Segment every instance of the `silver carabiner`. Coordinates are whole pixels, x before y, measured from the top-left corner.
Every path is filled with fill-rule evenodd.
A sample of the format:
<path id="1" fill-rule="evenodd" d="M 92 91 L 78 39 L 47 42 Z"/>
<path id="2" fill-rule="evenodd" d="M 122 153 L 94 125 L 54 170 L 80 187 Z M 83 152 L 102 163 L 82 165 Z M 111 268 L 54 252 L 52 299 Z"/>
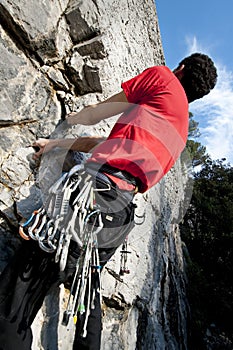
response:
<path id="1" fill-rule="evenodd" d="M 45 213 L 42 217 L 41 223 L 40 223 L 39 227 L 35 229 L 35 233 L 34 235 L 37 240 L 41 239 L 39 238 L 43 239 L 44 239 L 44 238 L 46 234 L 46 230 L 44 230 L 45 232 L 45 234 L 40 236 L 40 233 L 43 232 L 42 230 L 44 227 L 47 221 L 47 217 Z"/>
<path id="2" fill-rule="evenodd" d="M 45 210 L 44 208 L 40 208 L 37 213 L 35 217 L 35 220 L 33 224 L 28 229 L 29 236 L 34 240 L 37 240 L 36 236 L 34 235 L 34 231 L 39 223 L 40 218 L 45 215 Z"/>

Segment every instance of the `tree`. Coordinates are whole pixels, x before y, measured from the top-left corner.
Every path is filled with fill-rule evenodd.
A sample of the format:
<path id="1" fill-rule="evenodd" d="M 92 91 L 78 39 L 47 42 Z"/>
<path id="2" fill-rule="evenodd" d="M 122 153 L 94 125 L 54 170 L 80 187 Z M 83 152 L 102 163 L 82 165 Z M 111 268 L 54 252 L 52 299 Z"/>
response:
<path id="1" fill-rule="evenodd" d="M 209 158 L 209 156 L 206 152 L 206 147 L 204 146 L 199 142 L 189 139 L 186 144 L 186 149 L 189 153 L 191 160 L 193 168 L 194 167 L 204 164 Z"/>
<path id="2" fill-rule="evenodd" d="M 233 168 L 229 165 L 224 165 L 224 160 L 214 161 L 208 158 L 205 162 L 200 172 L 194 175 L 194 185 L 191 203 L 183 222 L 181 228 L 182 237 L 188 248 L 192 262 L 190 260 L 189 269 L 190 285 L 189 292 L 190 302 L 195 321 L 193 325 L 194 332 L 200 332 L 211 323 L 215 323 L 219 328 L 224 330 L 229 336 L 233 334 L 232 323 L 233 303 L 232 299 L 233 291 L 233 267 L 232 263 L 233 259 Z"/>
<path id="3" fill-rule="evenodd" d="M 188 151 L 189 156 L 191 159 L 191 163 L 193 167 L 195 167 L 203 164 L 209 159 L 209 155 L 206 152 L 206 147 L 199 142 L 195 140 L 200 137 L 199 123 L 198 122 L 194 120 L 193 114 L 189 111 L 189 124 L 188 139 L 187 141 L 185 150 Z"/>
<path id="4" fill-rule="evenodd" d="M 194 117 L 192 113 L 193 112 L 189 112 L 189 127 L 188 136 L 189 140 L 191 138 L 196 138 L 200 137 L 201 133 L 200 135 L 199 125 L 199 122 L 195 121 Z"/>

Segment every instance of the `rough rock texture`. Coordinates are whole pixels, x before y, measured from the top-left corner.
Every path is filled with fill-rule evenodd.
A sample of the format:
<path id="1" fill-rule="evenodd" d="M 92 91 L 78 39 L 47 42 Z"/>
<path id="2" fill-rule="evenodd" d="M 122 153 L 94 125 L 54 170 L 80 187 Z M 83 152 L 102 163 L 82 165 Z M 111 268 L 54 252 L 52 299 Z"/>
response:
<path id="1" fill-rule="evenodd" d="M 1 52 L 0 71 L 1 91 L 0 116 L 1 172 L 0 195 L 0 265 L 1 271 L 20 240 L 16 234 L 18 221 L 29 216 L 32 209 L 37 208 L 41 202 L 40 186 L 58 175 L 57 162 L 48 168 L 45 175 L 41 170 L 38 177 L 38 165 L 31 160 L 32 148 L 27 146 L 39 136 L 59 136 L 91 133 L 106 134 L 113 123 L 111 119 L 92 128 L 80 128 L 68 129 L 63 122 L 62 127 L 57 127 L 67 112 L 100 100 L 120 90 L 121 82 L 133 76 L 149 66 L 164 63 L 163 53 L 154 2 L 150 0 L 125 0 L 121 1 L 85 0 L 59 0 L 49 1 L 1 0 L 0 6 L 1 32 Z M 128 240 L 130 253 L 128 261 L 129 275 L 119 276 L 120 252 L 118 251 L 106 268 L 103 278 L 103 333 L 102 350 L 159 349 L 186 349 L 187 304 L 185 294 L 185 284 L 184 267 L 178 223 L 183 205 L 186 182 L 185 168 L 179 162 L 163 180 L 145 195 L 137 195 L 136 226 Z M 61 324 L 62 309 L 67 297 L 67 291 L 61 286 L 61 291 L 48 296 L 33 325 L 34 335 L 33 350 L 42 349 L 54 350 L 71 348 L 73 329 L 68 332 Z"/>

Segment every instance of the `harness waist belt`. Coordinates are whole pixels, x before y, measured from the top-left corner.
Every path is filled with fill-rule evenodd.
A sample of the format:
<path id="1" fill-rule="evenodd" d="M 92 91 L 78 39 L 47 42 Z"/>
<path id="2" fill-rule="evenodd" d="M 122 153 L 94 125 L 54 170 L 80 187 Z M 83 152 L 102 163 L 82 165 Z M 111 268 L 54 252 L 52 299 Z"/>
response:
<path id="1" fill-rule="evenodd" d="M 134 185 L 135 187 L 137 186 L 137 182 L 135 178 L 131 174 L 126 171 L 122 171 L 107 164 L 101 165 L 99 163 L 89 162 L 87 164 L 87 169 L 89 169 L 93 170 L 97 173 L 104 175 L 103 173 L 105 173 L 116 177 L 127 182 L 128 183 Z"/>
<path id="2" fill-rule="evenodd" d="M 97 171 L 89 167 L 86 167 L 86 169 L 87 173 L 95 177 L 99 180 L 102 181 L 107 184 L 111 185 L 112 183 L 110 179 L 103 173 Z"/>

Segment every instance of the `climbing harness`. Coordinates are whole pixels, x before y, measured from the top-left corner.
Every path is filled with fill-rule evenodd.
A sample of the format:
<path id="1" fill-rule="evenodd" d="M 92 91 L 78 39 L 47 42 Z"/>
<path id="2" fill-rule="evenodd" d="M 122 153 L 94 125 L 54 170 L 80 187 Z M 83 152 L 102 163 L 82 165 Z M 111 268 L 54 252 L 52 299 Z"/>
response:
<path id="1" fill-rule="evenodd" d="M 67 305 L 66 309 L 63 316 L 62 324 L 68 327 L 71 316 L 75 325 L 78 317 L 83 315 L 84 319 L 82 337 L 87 336 L 87 327 L 88 317 L 91 311 L 95 306 L 95 299 L 99 298 L 101 303 L 101 284 L 100 277 L 101 265 L 99 259 L 97 236 L 104 227 L 101 210 L 100 206 L 96 202 L 96 191 L 111 191 L 111 181 L 102 173 L 89 168 L 85 169 L 83 164 L 77 164 L 68 173 L 64 173 L 49 189 L 43 207 L 34 211 L 29 219 L 20 225 L 19 230 L 21 237 L 27 240 L 31 239 L 37 241 L 41 249 L 48 253 L 53 253 L 55 262 L 59 264 L 60 271 L 64 271 L 66 267 L 71 240 L 75 242 L 79 253 L 76 259 L 76 264 Z M 129 270 L 126 265 L 128 252 L 127 245 L 127 239 L 123 244 L 121 254 L 121 270 L 120 274 L 129 273 Z M 124 193 L 128 197 L 123 200 L 129 203 L 133 197 L 133 193 Z M 94 186 L 94 179 L 98 177 L 101 186 Z"/>

